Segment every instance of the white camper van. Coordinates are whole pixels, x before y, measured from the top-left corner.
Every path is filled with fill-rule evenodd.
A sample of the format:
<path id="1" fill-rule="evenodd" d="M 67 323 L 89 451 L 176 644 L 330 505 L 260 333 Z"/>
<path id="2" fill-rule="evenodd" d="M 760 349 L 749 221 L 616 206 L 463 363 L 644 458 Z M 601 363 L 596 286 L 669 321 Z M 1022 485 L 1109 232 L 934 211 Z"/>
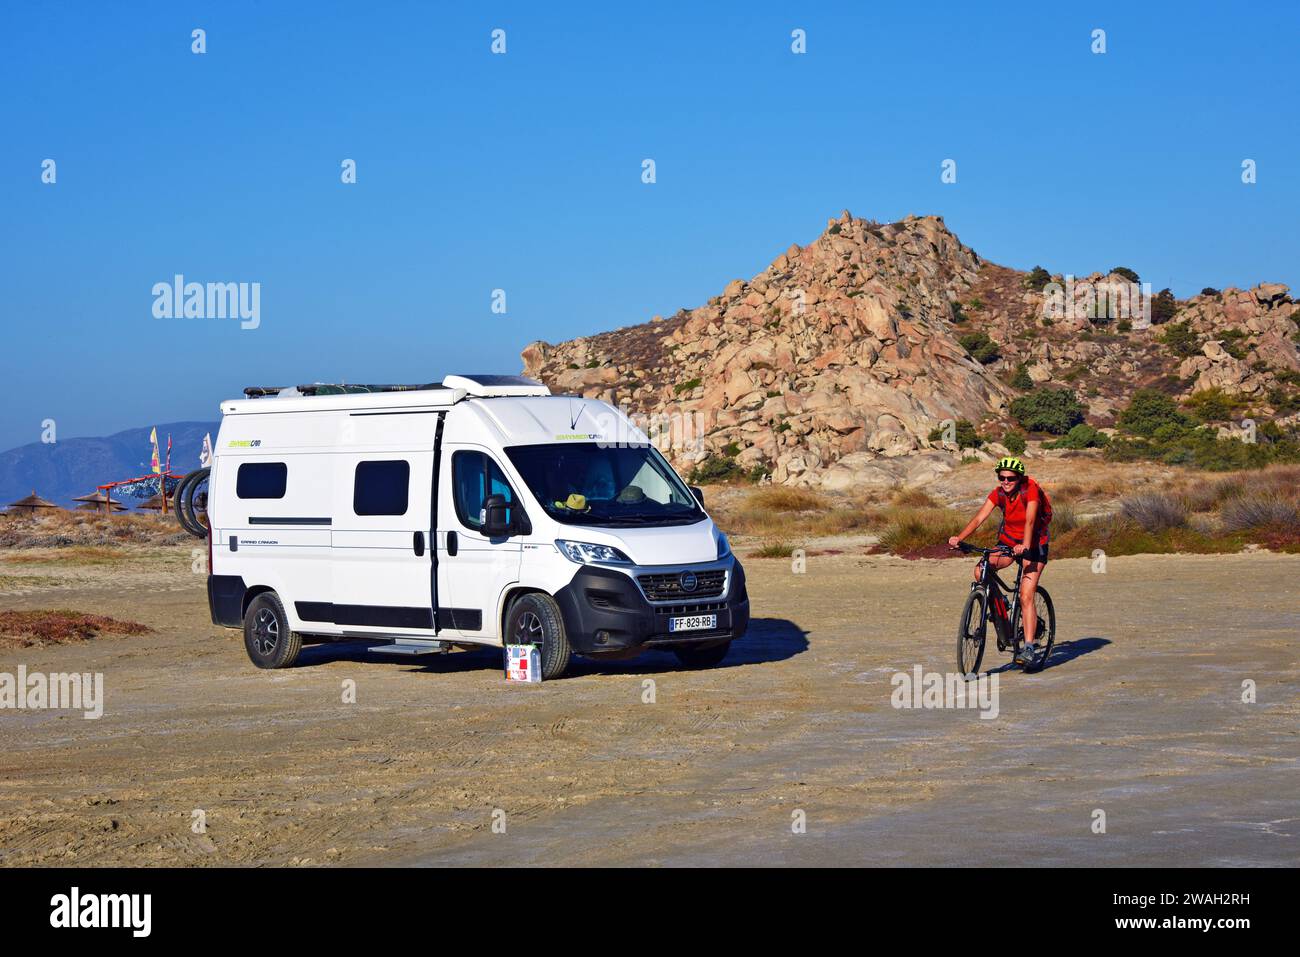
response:
<path id="1" fill-rule="evenodd" d="M 742 567 L 703 508 L 699 491 L 688 487 L 642 432 L 609 403 L 553 394 L 538 381 L 514 376 L 449 376 L 440 384 L 417 386 L 317 386 L 245 390 L 247 398 L 225 402 L 208 482 L 209 602 L 214 624 L 243 628 L 248 655 L 259 668 L 287 667 L 295 661 L 304 638 L 372 638 L 383 651 L 423 655 L 462 645 L 536 644 L 546 679 L 561 676 L 573 655 L 622 657 L 650 648 L 672 649 L 686 666 L 715 666 L 748 625 L 749 605 Z"/>

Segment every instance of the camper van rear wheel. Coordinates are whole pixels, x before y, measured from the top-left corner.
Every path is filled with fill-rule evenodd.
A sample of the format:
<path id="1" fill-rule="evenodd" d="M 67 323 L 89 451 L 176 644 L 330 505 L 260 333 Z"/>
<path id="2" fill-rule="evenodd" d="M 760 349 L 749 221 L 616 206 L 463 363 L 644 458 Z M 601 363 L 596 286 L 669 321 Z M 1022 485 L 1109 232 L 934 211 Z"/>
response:
<path id="1" fill-rule="evenodd" d="M 301 636 L 291 630 L 282 602 L 274 592 L 266 592 L 256 597 L 250 604 L 244 618 L 244 633 L 246 650 L 250 659 L 257 667 L 265 669 L 292 667 L 301 649 Z"/>
<path id="2" fill-rule="evenodd" d="M 572 655 L 559 606 L 552 597 L 543 593 L 529 593 L 519 598 L 511 605 L 506 624 L 506 642 L 510 644 L 536 644 L 539 650 L 543 680 L 555 679 L 563 675 L 571 661 Z"/>

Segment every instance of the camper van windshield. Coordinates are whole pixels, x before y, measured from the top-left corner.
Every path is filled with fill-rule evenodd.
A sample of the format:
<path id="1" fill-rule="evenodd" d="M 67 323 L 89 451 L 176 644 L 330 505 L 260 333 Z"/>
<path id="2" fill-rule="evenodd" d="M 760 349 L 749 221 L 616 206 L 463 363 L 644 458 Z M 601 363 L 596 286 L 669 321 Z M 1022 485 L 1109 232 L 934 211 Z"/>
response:
<path id="1" fill-rule="evenodd" d="M 605 446 L 595 443 L 557 443 L 510 447 L 505 450 L 533 494 L 551 516 L 565 523 L 585 525 L 670 525 L 695 523 L 705 517 L 694 496 L 653 446 Z"/>

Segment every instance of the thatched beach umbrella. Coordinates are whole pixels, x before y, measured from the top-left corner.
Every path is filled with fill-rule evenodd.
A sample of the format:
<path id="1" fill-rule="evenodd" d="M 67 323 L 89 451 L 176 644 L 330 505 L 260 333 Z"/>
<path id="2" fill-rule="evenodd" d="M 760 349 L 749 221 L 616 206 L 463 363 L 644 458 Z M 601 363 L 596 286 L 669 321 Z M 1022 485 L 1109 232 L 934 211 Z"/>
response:
<path id="1" fill-rule="evenodd" d="M 164 506 L 164 501 L 162 495 L 156 494 L 136 506 L 137 510 L 142 510 L 154 512 L 161 512 Z"/>
<path id="2" fill-rule="evenodd" d="M 73 501 L 86 503 L 80 506 L 78 510 L 92 510 L 104 512 L 112 512 L 123 511 L 127 508 L 120 502 L 113 499 L 103 492 L 98 490 L 93 493 L 74 498 Z"/>
<path id="3" fill-rule="evenodd" d="M 128 510 L 126 506 L 119 502 L 114 501 L 107 505 L 91 502 L 84 503 L 76 507 L 78 510 L 100 512 L 109 512 L 116 513 Z"/>
<path id="4" fill-rule="evenodd" d="M 33 516 L 38 509 L 57 509 L 59 506 L 42 498 L 33 490 L 30 495 L 9 504 L 8 509 L 10 513 Z"/>

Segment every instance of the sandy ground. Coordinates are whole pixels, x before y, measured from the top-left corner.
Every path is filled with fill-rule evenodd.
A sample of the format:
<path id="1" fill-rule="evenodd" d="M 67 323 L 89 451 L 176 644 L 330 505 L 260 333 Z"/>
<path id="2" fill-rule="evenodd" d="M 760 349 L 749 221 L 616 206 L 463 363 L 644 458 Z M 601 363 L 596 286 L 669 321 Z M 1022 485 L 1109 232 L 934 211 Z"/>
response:
<path id="1" fill-rule="evenodd" d="M 591 864 L 1036 865 L 1294 865 L 1300 862 L 1300 709 L 1298 556 L 1112 558 L 1101 575 L 1085 560 L 1053 561 L 1044 579 L 1059 609 L 1058 651 L 1042 674 L 999 671 L 998 716 L 990 721 L 971 709 L 897 709 L 890 704 L 895 672 L 953 671 L 956 622 L 968 583 L 969 561 L 907 561 L 859 554 L 813 555 L 804 574 L 793 574 L 788 560 L 747 560 L 755 623 L 719 669 L 688 673 L 662 652 L 624 663 L 579 663 L 572 677 L 538 686 L 507 685 L 494 652 L 463 652 L 413 660 L 367 653 L 360 642 L 309 647 L 294 670 L 263 673 L 247 662 L 239 634 L 212 627 L 189 547 L 152 549 L 134 565 L 12 564 L 0 553 L 0 608 L 69 608 L 143 621 L 157 634 L 0 653 L 0 672 L 104 672 L 106 706 L 99 721 L 66 711 L 0 711 L 0 865 L 127 865 Z M 990 642 L 985 669 L 1008 663 Z M 1246 679 L 1256 682 L 1257 703 L 1241 702 Z M 341 700 L 348 679 L 356 683 L 356 704 Z M 206 813 L 206 832 L 191 829 L 196 809 Z M 1102 810 L 1106 833 L 1092 832 Z"/>

